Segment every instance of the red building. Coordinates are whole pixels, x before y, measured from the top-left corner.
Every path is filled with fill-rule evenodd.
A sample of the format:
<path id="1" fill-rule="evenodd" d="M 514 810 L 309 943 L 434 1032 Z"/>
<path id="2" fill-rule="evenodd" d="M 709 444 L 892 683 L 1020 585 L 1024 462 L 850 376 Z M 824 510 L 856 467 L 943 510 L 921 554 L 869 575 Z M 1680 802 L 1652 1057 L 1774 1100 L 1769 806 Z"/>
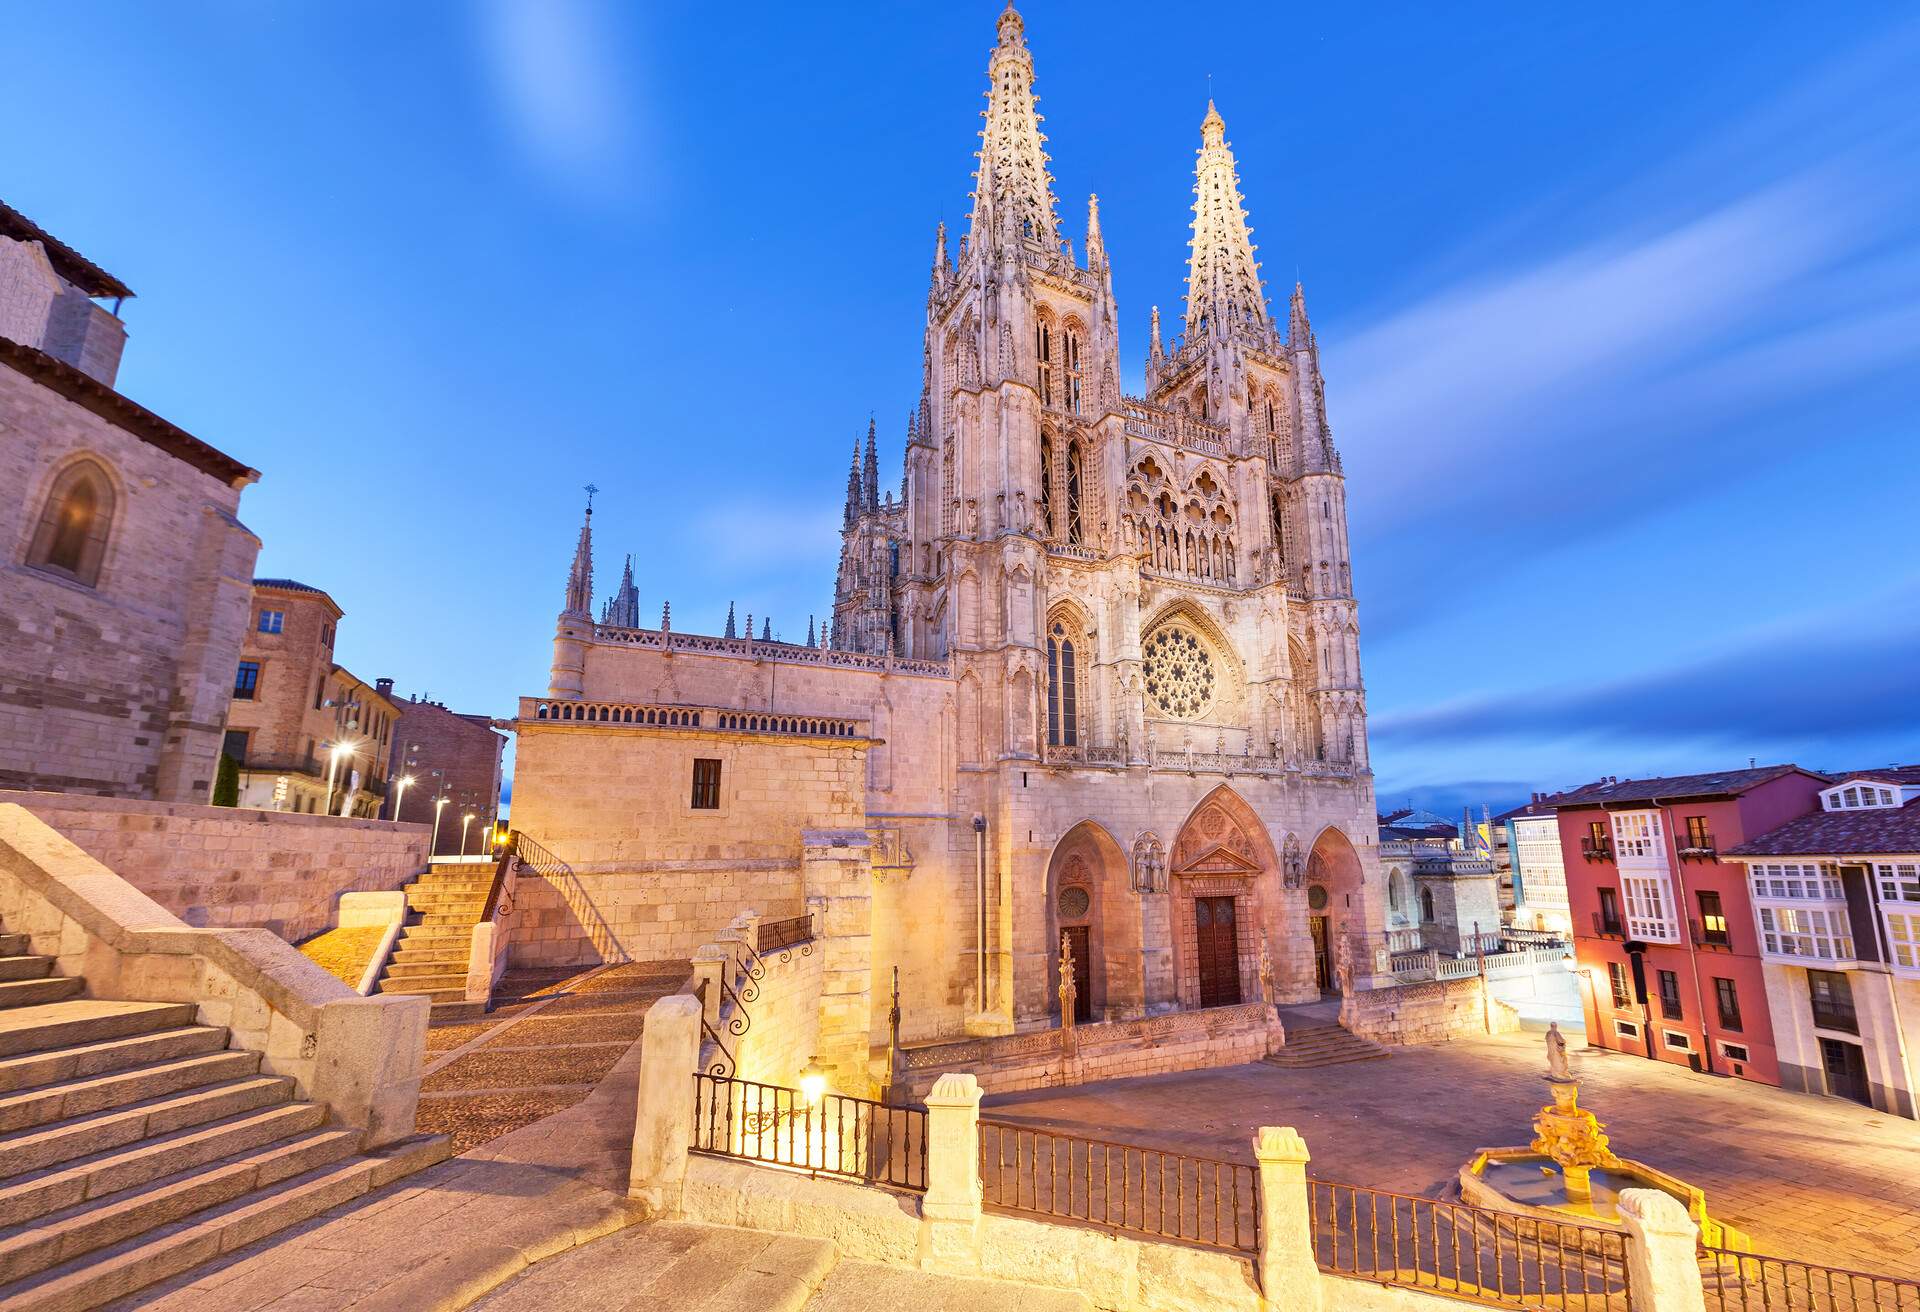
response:
<path id="1" fill-rule="evenodd" d="M 1709 774 L 1637 780 L 1607 779 L 1551 799 L 1557 810 L 1590 1044 L 1775 1085 L 1781 1081 L 1745 868 L 1719 855 L 1818 807 L 1819 792 L 1832 781 L 1791 764 Z"/>

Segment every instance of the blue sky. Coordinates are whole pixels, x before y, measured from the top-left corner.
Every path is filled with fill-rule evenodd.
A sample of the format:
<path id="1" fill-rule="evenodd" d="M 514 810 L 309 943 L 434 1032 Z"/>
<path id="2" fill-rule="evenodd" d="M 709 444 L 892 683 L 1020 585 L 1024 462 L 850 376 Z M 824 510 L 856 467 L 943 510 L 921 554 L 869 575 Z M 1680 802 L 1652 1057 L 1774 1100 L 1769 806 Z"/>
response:
<path id="1" fill-rule="evenodd" d="M 1584 779 L 1782 759 L 1829 767 L 1920 758 L 1920 458 L 1920 23 L 1894 6 L 1473 7 L 1209 7 L 1210 26 L 1165 5 L 1036 3 L 1025 9 L 1065 225 L 1081 244 L 1087 192 L 1098 190 L 1123 321 L 1128 390 L 1138 390 L 1149 305 L 1179 306 L 1193 153 L 1212 76 L 1271 283 L 1305 280 L 1345 466 L 1381 800 L 1501 802 Z M 258 570 L 325 586 L 346 609 L 339 654 L 356 673 L 498 715 L 541 690 L 585 482 L 597 483 L 600 592 L 632 550 L 645 616 L 671 598 L 676 628 L 716 631 L 730 599 L 794 639 L 829 605 L 846 456 L 874 411 L 890 480 L 917 387 L 926 272 L 936 219 L 963 220 L 995 5 L 695 8 L 559 1 L 313 5 L 230 3 L 25 6 L 8 16 L 15 60 L 0 93 L 8 119 L 3 196 L 135 287 L 122 390 L 264 472 L 242 512 L 265 542 Z"/>

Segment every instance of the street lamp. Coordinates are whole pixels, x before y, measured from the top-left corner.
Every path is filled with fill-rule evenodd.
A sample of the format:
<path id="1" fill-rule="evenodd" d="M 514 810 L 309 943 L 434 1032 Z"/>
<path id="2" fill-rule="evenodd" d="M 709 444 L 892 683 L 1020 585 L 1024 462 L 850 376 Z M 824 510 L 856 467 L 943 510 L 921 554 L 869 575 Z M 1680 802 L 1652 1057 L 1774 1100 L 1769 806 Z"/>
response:
<path id="1" fill-rule="evenodd" d="M 441 817 L 444 809 L 451 799 L 443 795 L 435 799 L 434 806 L 434 820 L 433 841 L 430 847 L 430 858 L 437 853 L 437 848 Z"/>
<path id="2" fill-rule="evenodd" d="M 322 809 L 323 814 L 331 814 L 331 806 L 342 757 L 351 758 L 357 746 L 351 739 L 343 739 L 334 743 L 330 749 L 327 782 L 327 792 L 326 803 Z"/>
<path id="3" fill-rule="evenodd" d="M 467 812 L 463 817 L 463 826 L 460 853 L 463 857 L 467 855 L 467 845 L 468 831 L 472 821 L 476 818 L 474 812 Z"/>
<path id="4" fill-rule="evenodd" d="M 395 782 L 395 795 L 393 817 L 393 821 L 397 824 L 400 820 L 401 809 L 406 788 L 414 782 L 414 777 L 410 774 L 400 776 Z"/>

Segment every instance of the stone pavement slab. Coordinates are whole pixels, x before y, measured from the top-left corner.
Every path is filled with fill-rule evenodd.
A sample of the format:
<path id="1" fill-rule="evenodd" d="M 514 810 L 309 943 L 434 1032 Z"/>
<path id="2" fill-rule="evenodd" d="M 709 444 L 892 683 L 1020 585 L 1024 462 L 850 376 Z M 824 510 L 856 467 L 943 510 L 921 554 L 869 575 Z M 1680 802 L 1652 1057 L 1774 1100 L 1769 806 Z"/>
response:
<path id="1" fill-rule="evenodd" d="M 1237 1160 L 1251 1160 L 1250 1139 L 1261 1124 L 1298 1128 L 1313 1155 L 1309 1171 L 1316 1178 L 1428 1197 L 1448 1196 L 1459 1169 L 1478 1148 L 1528 1143 L 1532 1115 L 1546 1100 L 1543 1045 L 1535 1033 L 1395 1049 L 1392 1060 L 1286 1071 L 1263 1064 L 990 1096 L 982 1116 Z M 1645 1161 L 1706 1189 L 1709 1213 L 1749 1233 L 1758 1251 L 1843 1268 L 1909 1275 L 1920 1265 L 1920 1124 L 1842 1100 L 1798 1094 L 1602 1049 L 1572 1050 L 1581 1104 L 1599 1115 L 1619 1155 Z"/>
<path id="2" fill-rule="evenodd" d="M 688 1224 L 662 1222 L 636 1226 L 543 1263 L 519 1275 L 473 1305 L 475 1312 L 546 1312 L 557 1307 L 663 1312 L 669 1309 L 704 1312 L 799 1312 L 835 1265 L 835 1247 L 825 1240 Z"/>
<path id="3" fill-rule="evenodd" d="M 807 1306 L 807 1312 L 1003 1312 L 1011 1307 L 1023 1312 L 1089 1312 L 1093 1304 L 1079 1293 L 992 1281 L 936 1275 L 876 1264 L 839 1262 Z"/>

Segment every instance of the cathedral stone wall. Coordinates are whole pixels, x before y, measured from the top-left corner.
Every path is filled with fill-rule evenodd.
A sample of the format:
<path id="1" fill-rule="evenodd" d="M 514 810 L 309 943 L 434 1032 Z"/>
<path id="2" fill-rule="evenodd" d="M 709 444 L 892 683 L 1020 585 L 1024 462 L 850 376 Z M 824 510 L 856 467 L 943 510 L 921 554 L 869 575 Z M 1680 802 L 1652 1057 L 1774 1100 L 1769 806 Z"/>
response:
<path id="1" fill-rule="evenodd" d="M 0 607 L 0 786 L 162 800 L 208 801 L 248 611 L 252 570 L 260 543 L 236 518 L 242 488 L 254 473 L 46 356 L 0 341 Z M 61 475 L 81 460 L 97 465 L 110 489 L 112 508 L 96 579 L 89 584 L 26 563 L 50 491 Z M 96 408 L 109 410 L 126 422 L 107 419 Z"/>
<path id="2" fill-rule="evenodd" d="M 193 927 L 269 929 L 296 943 L 334 924 L 339 896 L 349 891 L 385 891 L 399 888 L 425 870 L 427 826 L 188 804 L 169 804 L 53 793 L 0 791 L 0 801 L 20 804 L 114 872 Z"/>

